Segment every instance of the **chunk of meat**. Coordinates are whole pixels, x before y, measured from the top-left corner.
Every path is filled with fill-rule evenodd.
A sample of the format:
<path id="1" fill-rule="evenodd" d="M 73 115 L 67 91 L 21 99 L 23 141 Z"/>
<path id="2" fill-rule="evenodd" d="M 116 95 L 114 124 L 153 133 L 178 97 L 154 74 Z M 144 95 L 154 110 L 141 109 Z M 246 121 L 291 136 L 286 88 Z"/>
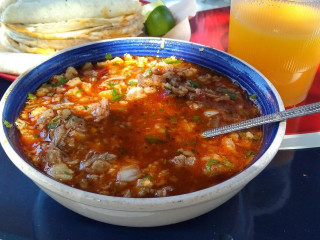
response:
<path id="1" fill-rule="evenodd" d="M 101 172 L 105 167 L 109 167 L 111 162 L 115 160 L 116 160 L 117 156 L 113 154 L 107 153 L 109 152 L 103 153 L 97 153 L 91 150 L 90 150 L 83 161 L 81 161 L 80 166 L 80 170 L 92 168 L 91 170 Z"/>
<path id="2" fill-rule="evenodd" d="M 174 157 L 173 159 L 169 160 L 170 162 L 174 164 L 178 167 L 182 167 L 189 166 L 195 165 L 194 164 L 196 160 L 196 158 L 192 156 L 190 157 L 188 157 L 182 154 L 179 155 Z"/>
<path id="3" fill-rule="evenodd" d="M 164 197 L 168 196 L 170 192 L 174 191 L 174 188 L 171 186 L 167 186 L 165 187 L 164 187 L 158 190 L 157 191 L 155 195 L 155 196 L 160 197 Z"/>
<path id="4" fill-rule="evenodd" d="M 63 140 L 67 137 L 67 135 L 70 130 L 71 129 L 67 130 L 64 125 L 60 125 L 62 126 L 59 126 L 53 130 L 53 137 L 52 139 L 55 146 L 60 146 L 62 142 L 64 146 Z"/>
<path id="5" fill-rule="evenodd" d="M 70 114 L 71 116 L 71 111 L 68 109 L 64 109 L 62 110 L 58 110 L 57 112 L 59 116 L 60 114 L 61 118 L 65 119 L 69 118 Z"/>
<path id="6" fill-rule="evenodd" d="M 85 132 L 86 130 L 85 123 L 84 119 L 78 116 L 71 116 L 73 117 L 69 118 L 66 124 L 66 128 L 68 128 L 77 129 L 78 131 Z"/>
<path id="7" fill-rule="evenodd" d="M 51 109 L 49 109 L 47 110 L 42 113 L 37 121 L 36 125 L 39 129 L 43 129 L 50 121 L 53 117 L 54 119 L 55 114 L 53 110 Z"/>
<path id="8" fill-rule="evenodd" d="M 50 130 L 50 137 L 53 141 L 54 145 L 62 149 L 67 145 L 73 145 L 75 141 L 75 138 L 79 137 L 79 135 L 82 136 L 86 131 L 85 121 L 80 117 L 76 116 L 73 116 L 65 120 L 61 119 L 59 124 L 60 125 L 55 128 Z"/>
<path id="9" fill-rule="evenodd" d="M 42 152 L 40 156 L 40 157 L 44 162 L 52 164 L 55 164 L 63 162 L 64 157 L 62 151 L 58 148 L 55 146 L 51 144 L 44 144 L 42 147 Z"/>
<path id="10" fill-rule="evenodd" d="M 93 117 L 95 122 L 98 122 L 105 118 L 109 115 L 109 110 L 110 112 L 108 100 L 106 98 L 102 98 L 99 102 L 90 104 L 88 107 Z"/>

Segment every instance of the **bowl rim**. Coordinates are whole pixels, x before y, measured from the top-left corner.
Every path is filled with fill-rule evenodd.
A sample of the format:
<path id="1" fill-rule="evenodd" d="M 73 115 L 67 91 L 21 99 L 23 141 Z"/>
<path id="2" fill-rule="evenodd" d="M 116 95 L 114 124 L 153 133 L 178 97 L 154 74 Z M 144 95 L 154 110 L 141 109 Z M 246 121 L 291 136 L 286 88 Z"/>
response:
<path id="1" fill-rule="evenodd" d="M 127 211 L 155 211 L 168 210 L 197 204 L 221 197 L 228 193 L 239 190 L 243 187 L 264 169 L 269 163 L 277 152 L 279 148 L 285 133 L 286 122 L 280 122 L 273 141 L 263 154 L 252 164 L 239 173 L 223 182 L 213 186 L 193 192 L 179 195 L 157 198 L 129 198 L 110 196 L 89 192 L 69 186 L 54 179 L 46 175 L 35 168 L 16 153 L 6 137 L 4 123 L 0 129 L 0 138 L 1 144 L 8 157 L 16 166 L 20 170 L 46 192 L 51 192 L 61 197 L 66 198 L 76 203 L 80 202 L 85 205 L 108 209 Z M 119 38 L 97 41 L 83 44 L 66 49 L 54 54 L 42 63 L 24 72 L 12 83 L 4 94 L 0 102 L 0 121 L 3 121 L 2 116 L 7 97 L 14 88 L 24 77 L 28 73 L 42 64 L 59 55 L 64 54 L 72 50 L 95 44 L 106 43 L 117 41 L 130 41 L 134 40 L 151 41 L 169 41 L 186 43 L 201 48 L 209 48 L 230 56 L 241 62 L 249 68 L 259 74 L 268 85 L 274 94 L 280 111 L 284 110 L 284 105 L 278 92 L 269 80 L 260 72 L 251 65 L 236 57 L 226 52 L 204 45 L 187 41 L 163 38 L 147 37 L 130 37 L 128 38 Z"/>

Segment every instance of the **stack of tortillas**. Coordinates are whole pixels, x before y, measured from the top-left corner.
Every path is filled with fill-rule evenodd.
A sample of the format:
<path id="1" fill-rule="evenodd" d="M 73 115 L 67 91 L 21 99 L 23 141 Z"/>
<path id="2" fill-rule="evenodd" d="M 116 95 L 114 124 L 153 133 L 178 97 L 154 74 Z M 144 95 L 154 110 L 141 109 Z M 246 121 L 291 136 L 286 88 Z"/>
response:
<path id="1" fill-rule="evenodd" d="M 144 19 L 141 13 L 142 6 L 138 0 L 4 0 L 5 5 L 0 6 L 0 12 L 2 7 L 1 22 L 1 34 L 0 38 L 3 45 L 16 52 L 21 52 L 45 54 L 50 54 L 59 50 L 72 46 L 92 41 L 121 37 L 130 37 L 137 36 L 142 33 Z"/>

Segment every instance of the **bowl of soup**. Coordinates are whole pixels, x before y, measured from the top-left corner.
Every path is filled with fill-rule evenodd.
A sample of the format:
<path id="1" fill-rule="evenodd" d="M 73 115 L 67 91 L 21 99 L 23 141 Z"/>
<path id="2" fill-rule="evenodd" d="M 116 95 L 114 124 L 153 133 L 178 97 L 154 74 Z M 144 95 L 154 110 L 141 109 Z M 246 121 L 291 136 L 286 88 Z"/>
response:
<path id="1" fill-rule="evenodd" d="M 45 62 L 21 75 L 9 88 L 2 98 L 0 107 L 1 129 L 1 143 L 7 155 L 18 168 L 47 194 L 66 207 L 80 214 L 99 221 L 117 225 L 143 227 L 167 225 L 191 219 L 214 209 L 235 195 L 267 166 L 278 150 L 285 132 L 285 122 L 275 123 L 209 138 L 201 137 L 203 131 L 283 110 L 283 104 L 276 90 L 264 76 L 248 64 L 224 52 L 194 43 L 160 38 L 121 38 L 82 45 L 65 50 L 53 56 Z"/>

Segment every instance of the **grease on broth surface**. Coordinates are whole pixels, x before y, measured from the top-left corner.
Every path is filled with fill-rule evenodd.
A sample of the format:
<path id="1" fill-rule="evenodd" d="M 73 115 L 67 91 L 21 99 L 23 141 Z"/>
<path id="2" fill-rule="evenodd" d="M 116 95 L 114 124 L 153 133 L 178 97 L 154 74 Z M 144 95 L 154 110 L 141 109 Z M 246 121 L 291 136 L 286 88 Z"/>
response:
<path id="1" fill-rule="evenodd" d="M 260 115 L 259 111 L 246 92 L 226 77 L 213 71 L 175 57 L 165 58 L 133 56 L 126 54 L 122 57 L 116 57 L 106 54 L 106 61 L 87 63 L 78 68 L 68 67 L 65 72 L 54 76 L 34 92 L 28 94 L 26 103 L 16 123 L 21 144 L 28 159 L 33 165 L 53 178 L 74 187 L 88 191 L 112 196 L 131 197 L 164 197 L 197 191 L 219 183 L 233 176 L 250 164 L 261 146 L 262 136 L 262 128 L 258 127 L 241 132 L 237 132 L 206 139 L 201 137 L 200 133 L 205 130 L 237 122 Z"/>

